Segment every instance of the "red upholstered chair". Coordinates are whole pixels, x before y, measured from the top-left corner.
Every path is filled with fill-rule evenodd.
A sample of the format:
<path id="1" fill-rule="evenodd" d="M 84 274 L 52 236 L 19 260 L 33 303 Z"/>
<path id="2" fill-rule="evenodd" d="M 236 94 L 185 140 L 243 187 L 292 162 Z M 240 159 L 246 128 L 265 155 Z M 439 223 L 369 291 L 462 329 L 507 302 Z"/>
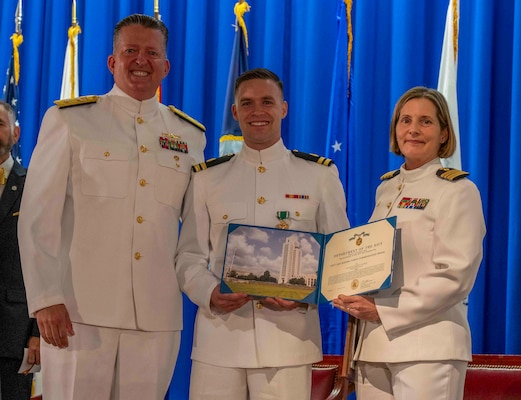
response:
<path id="1" fill-rule="evenodd" d="M 468 365 L 465 384 L 464 400 L 516 400 L 521 399 L 521 355 L 475 354 L 471 363 Z"/>
<path id="2" fill-rule="evenodd" d="M 344 400 L 347 396 L 354 388 L 348 388 L 348 382 L 347 378 L 342 376 L 343 359 L 343 355 L 324 355 L 323 359 L 321 362 L 313 364 L 312 371 L 312 385 L 311 400 Z"/>
<path id="3" fill-rule="evenodd" d="M 355 319 L 351 316 L 349 316 L 344 348 L 344 355 L 324 355 L 321 362 L 313 364 L 312 369 L 312 381 L 311 400 L 345 400 L 348 394 L 354 391 L 354 385 L 352 377 L 349 373 L 349 368 L 351 361 L 352 353 L 354 349 Z"/>

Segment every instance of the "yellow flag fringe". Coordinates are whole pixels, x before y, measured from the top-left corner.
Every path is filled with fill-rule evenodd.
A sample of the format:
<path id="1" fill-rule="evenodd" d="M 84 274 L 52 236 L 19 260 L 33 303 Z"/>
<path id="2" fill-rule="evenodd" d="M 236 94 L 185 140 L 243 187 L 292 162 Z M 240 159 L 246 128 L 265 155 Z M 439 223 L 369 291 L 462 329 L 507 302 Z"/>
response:
<path id="1" fill-rule="evenodd" d="M 14 70 L 15 84 L 18 85 L 18 83 L 20 75 L 20 67 L 19 52 L 18 47 L 22 44 L 23 40 L 23 37 L 21 33 L 15 33 L 9 38 L 12 40 L 13 46 L 14 68 Z"/>
<path id="2" fill-rule="evenodd" d="M 246 26 L 244 18 L 244 13 L 249 12 L 251 8 L 248 3 L 244 0 L 240 0 L 235 4 L 234 9 L 234 13 L 236 17 L 236 20 L 241 29 L 242 29 L 245 41 L 246 48 L 247 54 L 248 52 L 248 35 Z"/>
<path id="3" fill-rule="evenodd" d="M 70 64 L 69 79 L 70 83 L 71 93 L 70 98 L 74 97 L 75 92 L 75 88 L 76 82 L 75 83 L 76 67 L 76 62 L 75 64 L 77 48 L 76 44 L 77 42 L 77 37 L 81 31 L 80 26 L 76 24 L 68 28 L 68 33 L 70 54 L 70 58 L 69 60 Z"/>
<path id="4" fill-rule="evenodd" d="M 454 59 L 455 63 L 457 59 L 458 49 L 458 34 L 459 36 L 458 28 L 458 24 L 459 18 L 458 11 L 459 9 L 458 0 L 451 0 L 452 4 L 453 12 L 453 37 Z"/>

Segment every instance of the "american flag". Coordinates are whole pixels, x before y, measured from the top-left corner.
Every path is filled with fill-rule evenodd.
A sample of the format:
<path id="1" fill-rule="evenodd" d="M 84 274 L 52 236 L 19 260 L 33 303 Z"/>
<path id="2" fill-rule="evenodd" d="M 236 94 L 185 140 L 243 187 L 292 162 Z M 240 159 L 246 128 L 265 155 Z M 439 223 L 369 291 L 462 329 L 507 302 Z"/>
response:
<path id="1" fill-rule="evenodd" d="M 18 106 L 19 102 L 19 93 L 18 82 L 15 78 L 15 54 L 14 49 L 9 66 L 7 70 L 6 77 L 6 82 L 3 89 L 3 100 L 11 105 L 14 111 L 16 118 L 16 123 L 19 124 L 19 110 Z M 22 163 L 21 154 L 20 141 L 13 146 L 11 152 L 12 156 L 19 162 Z"/>

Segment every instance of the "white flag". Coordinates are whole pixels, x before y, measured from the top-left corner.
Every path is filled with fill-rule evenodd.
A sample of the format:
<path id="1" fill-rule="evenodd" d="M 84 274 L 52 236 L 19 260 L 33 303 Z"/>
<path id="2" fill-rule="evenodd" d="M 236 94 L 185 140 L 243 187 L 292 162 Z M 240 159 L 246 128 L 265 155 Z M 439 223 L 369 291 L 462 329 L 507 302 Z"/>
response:
<path id="1" fill-rule="evenodd" d="M 462 169 L 461 158 L 458 111 L 457 94 L 457 57 L 454 46 L 454 23 L 458 26 L 459 18 L 459 5 L 458 0 L 450 0 L 448 7 L 446 18 L 443 45 L 439 71 L 438 86 L 438 90 L 444 95 L 447 100 L 456 138 L 456 149 L 452 157 L 440 160 L 444 166 L 458 169 Z M 455 19 L 454 4 L 456 7 L 456 21 Z"/>
<path id="2" fill-rule="evenodd" d="M 78 97 L 79 93 L 78 66 L 78 35 L 81 31 L 79 25 L 72 25 L 68 31 L 68 41 L 65 56 L 60 97 L 60 99 L 64 99 Z"/>

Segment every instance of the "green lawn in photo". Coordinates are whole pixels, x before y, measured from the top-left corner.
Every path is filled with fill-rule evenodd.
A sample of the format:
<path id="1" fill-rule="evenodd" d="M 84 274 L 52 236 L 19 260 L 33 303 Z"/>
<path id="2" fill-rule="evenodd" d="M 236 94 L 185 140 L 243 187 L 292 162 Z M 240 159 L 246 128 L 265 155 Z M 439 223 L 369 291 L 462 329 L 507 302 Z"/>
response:
<path id="1" fill-rule="evenodd" d="M 242 281 L 236 281 L 226 280 L 226 283 L 234 293 L 242 292 L 257 296 L 274 297 L 279 297 L 298 301 L 303 299 L 314 291 L 316 287 L 296 286 L 282 285 L 270 283 L 265 283 L 257 281 L 246 282 Z"/>

